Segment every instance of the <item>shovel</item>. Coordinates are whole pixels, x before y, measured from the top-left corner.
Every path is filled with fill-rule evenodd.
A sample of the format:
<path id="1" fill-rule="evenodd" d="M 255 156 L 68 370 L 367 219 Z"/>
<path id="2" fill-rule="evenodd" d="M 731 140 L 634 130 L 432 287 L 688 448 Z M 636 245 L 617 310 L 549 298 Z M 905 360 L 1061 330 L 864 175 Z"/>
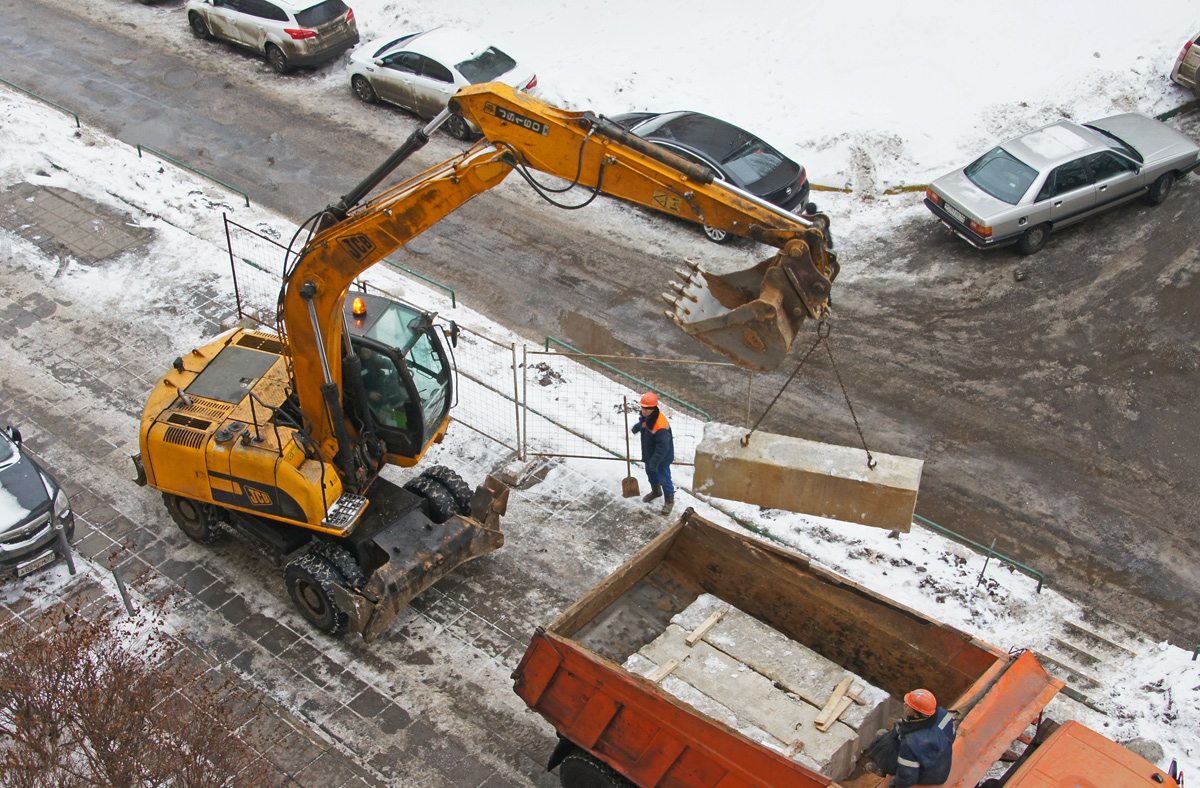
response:
<path id="1" fill-rule="evenodd" d="M 623 397 L 623 410 L 625 422 L 625 436 L 627 452 L 627 477 L 622 480 L 622 489 L 623 497 L 628 498 L 638 496 L 640 492 L 638 480 L 631 474 L 630 442 L 629 440 L 630 430 L 628 422 L 628 408 L 627 397 Z"/>

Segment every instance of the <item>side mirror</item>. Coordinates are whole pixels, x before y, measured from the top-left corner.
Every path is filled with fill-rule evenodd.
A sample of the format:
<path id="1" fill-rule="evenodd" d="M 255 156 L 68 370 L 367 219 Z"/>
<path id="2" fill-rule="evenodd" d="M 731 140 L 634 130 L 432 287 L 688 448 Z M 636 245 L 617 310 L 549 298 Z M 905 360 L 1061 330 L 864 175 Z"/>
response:
<path id="1" fill-rule="evenodd" d="M 458 347 L 458 324 L 451 320 L 450 323 L 450 330 L 445 332 L 446 336 L 450 338 L 450 347 Z"/>
<path id="2" fill-rule="evenodd" d="M 18 428 L 9 425 L 6 430 L 12 442 L 19 446 L 22 442 L 22 437 Z"/>

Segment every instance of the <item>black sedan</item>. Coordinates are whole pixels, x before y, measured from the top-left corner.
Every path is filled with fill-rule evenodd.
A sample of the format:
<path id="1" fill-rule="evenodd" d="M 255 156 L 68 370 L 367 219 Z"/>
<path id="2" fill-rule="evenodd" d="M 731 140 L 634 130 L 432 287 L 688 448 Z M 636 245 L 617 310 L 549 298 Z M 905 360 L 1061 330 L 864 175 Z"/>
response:
<path id="1" fill-rule="evenodd" d="M 708 167 L 720 178 L 747 192 L 790 211 L 816 212 L 816 206 L 807 203 L 810 188 L 805 169 L 754 135 L 725 121 L 697 112 L 677 111 L 662 114 L 642 112 L 617 115 L 609 118 L 635 135 L 666 148 L 692 162 Z M 732 238 L 725 231 L 705 226 L 704 231 L 710 240 L 722 244 Z"/>
<path id="2" fill-rule="evenodd" d="M 55 479 L 22 450 L 21 434 L 16 428 L 10 427 L 0 433 L 0 579 L 14 575 L 22 577 L 51 562 L 58 556 L 58 528 L 64 529 L 68 542 L 74 536 L 74 518 L 67 496 Z"/>

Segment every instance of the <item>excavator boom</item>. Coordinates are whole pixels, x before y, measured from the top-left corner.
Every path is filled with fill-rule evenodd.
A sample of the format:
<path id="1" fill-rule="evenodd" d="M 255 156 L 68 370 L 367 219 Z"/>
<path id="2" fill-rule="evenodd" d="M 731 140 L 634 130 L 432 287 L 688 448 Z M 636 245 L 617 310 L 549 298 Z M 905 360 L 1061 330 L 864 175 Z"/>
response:
<path id="1" fill-rule="evenodd" d="M 568 112 L 502 85 L 488 84 L 463 88 L 451 101 L 451 109 L 475 123 L 492 144 L 510 148 L 520 166 L 572 180 L 578 185 L 688 220 L 780 248 L 779 254 L 748 269 L 717 274 L 692 265 L 663 297 L 669 305 L 665 315 L 688 333 L 742 365 L 755 370 L 775 369 L 784 360 L 805 318 L 818 319 L 828 313 L 831 286 L 839 271 L 836 255 L 830 249 L 827 217 L 799 217 L 713 177 L 712 171 L 634 135 L 614 123 L 589 112 Z"/>

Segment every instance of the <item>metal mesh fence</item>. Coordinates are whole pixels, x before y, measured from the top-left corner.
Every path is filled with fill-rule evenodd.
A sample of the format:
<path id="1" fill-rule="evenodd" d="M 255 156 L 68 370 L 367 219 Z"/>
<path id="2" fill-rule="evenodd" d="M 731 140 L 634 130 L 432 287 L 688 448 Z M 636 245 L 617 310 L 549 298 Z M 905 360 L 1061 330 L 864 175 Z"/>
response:
<path id="1" fill-rule="evenodd" d="M 476 331 L 460 327 L 457 345 L 453 350 L 458 376 L 457 407 L 450 412 L 455 420 L 514 451 L 519 451 L 520 440 L 519 421 L 519 393 L 516 369 L 516 344 L 504 344 Z"/>
<path id="2" fill-rule="evenodd" d="M 526 453 L 537 455 L 574 456 L 601 459 L 626 459 L 628 430 L 638 419 L 640 393 L 648 390 L 658 393 L 661 408 L 670 422 L 675 449 L 675 464 L 694 465 L 695 450 L 703 437 L 704 424 L 712 419 L 704 411 L 619 369 L 616 365 L 634 363 L 645 369 L 661 365 L 683 365 L 697 362 L 635 357 L 590 355 L 573 352 L 533 351 L 526 349 L 524 353 L 522 395 L 526 417 L 523 433 Z M 640 456 L 639 438 L 631 436 L 627 447 L 635 460 Z"/>
<path id="3" fill-rule="evenodd" d="M 285 265 L 290 266 L 294 256 L 285 246 L 255 231 L 238 224 L 225 217 L 225 225 L 239 318 L 248 319 L 274 330 L 276 326 L 276 313 L 278 297 Z"/>

